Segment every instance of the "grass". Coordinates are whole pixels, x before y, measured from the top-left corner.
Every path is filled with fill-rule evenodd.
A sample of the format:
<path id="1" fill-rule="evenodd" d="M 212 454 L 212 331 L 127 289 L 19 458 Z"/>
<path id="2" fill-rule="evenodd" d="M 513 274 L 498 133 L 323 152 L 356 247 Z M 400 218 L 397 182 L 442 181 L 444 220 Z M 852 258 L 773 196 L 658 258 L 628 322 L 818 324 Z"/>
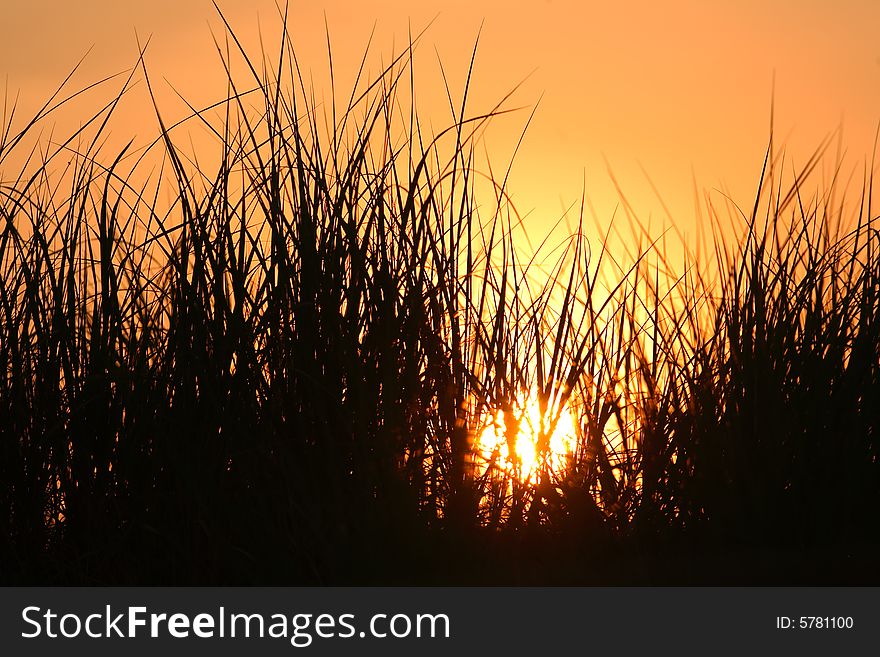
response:
<path id="1" fill-rule="evenodd" d="M 58 148 L 34 149 L 21 173 L 6 177 L 35 131 L 66 103 L 59 94 L 19 130 L 7 116 L 0 142 L 0 528 L 5 581 L 32 583 L 683 583 L 820 581 L 809 564 L 825 563 L 829 582 L 877 582 L 871 548 L 880 538 L 873 511 L 880 500 L 880 265 L 877 220 L 871 202 L 873 162 L 857 203 L 834 200 L 838 182 L 808 193 L 821 152 L 787 180 L 770 148 L 752 212 L 733 217 L 741 236 L 722 229 L 716 212 L 712 267 L 692 257 L 676 270 L 660 243 L 633 229 L 642 248 L 627 263 L 605 240 L 587 240 L 583 219 L 548 272 L 520 255 L 516 242 L 520 221 L 507 199 L 506 176 L 485 176 L 497 202 L 479 207 L 475 148 L 480 129 L 504 108 L 470 116 L 466 91 L 447 130 L 430 135 L 405 105 L 412 72 L 409 49 L 373 80 L 358 82 L 346 107 L 321 107 L 306 87 L 286 30 L 276 57 L 250 58 L 229 29 L 224 65 L 235 51 L 250 75 L 243 83 L 230 73 L 228 98 L 188 119 L 212 132 L 221 155 L 210 171 L 182 152 L 156 106 L 160 137 L 146 153 L 102 153 L 105 128 L 139 72 L 151 84 L 142 61 L 116 96 Z M 545 447 L 563 407 L 575 414 L 576 445 L 563 466 L 552 468 L 545 449 L 533 476 L 526 480 L 491 456 L 482 463 L 473 443 L 488 415 L 500 410 L 509 428 L 519 421 L 516 401 L 534 393 L 544 420 L 536 442 Z M 162 164 L 143 176 L 150 156 Z"/>

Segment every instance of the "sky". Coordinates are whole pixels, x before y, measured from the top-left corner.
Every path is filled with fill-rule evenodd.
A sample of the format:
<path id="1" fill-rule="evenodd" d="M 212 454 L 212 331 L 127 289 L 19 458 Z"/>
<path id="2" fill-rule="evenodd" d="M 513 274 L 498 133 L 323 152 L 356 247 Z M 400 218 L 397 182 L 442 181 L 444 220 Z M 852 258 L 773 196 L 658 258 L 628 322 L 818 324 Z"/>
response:
<path id="1" fill-rule="evenodd" d="M 579 202 L 583 188 L 598 214 L 609 218 L 619 203 L 609 168 L 642 221 L 660 226 L 667 214 L 652 188 L 650 178 L 682 232 L 694 231 L 694 186 L 713 195 L 725 191 L 742 206 L 750 205 L 769 136 L 771 97 L 775 102 L 774 132 L 777 145 L 784 142 L 793 165 L 801 164 L 825 137 L 842 127 L 831 151 L 843 149 L 848 172 L 870 159 L 880 114 L 880 3 L 875 0 L 670 0 L 663 2 L 445 0 L 441 2 L 386 0 L 369 2 L 313 1 L 290 3 L 290 27 L 302 65 L 323 81 L 327 67 L 325 23 L 329 28 L 338 85 L 351 80 L 372 30 L 375 61 L 386 61 L 407 42 L 407 33 L 429 26 L 417 50 L 416 66 L 420 76 L 419 110 L 437 127 L 450 120 L 438 72 L 441 61 L 455 91 L 461 93 L 474 40 L 480 35 L 469 105 L 474 113 L 487 110 L 516 87 L 508 106 L 524 108 L 496 120 L 485 135 L 486 150 L 500 168 L 507 162 L 532 110 L 538 105 L 516 158 L 510 185 L 514 202 L 538 233 L 554 223 L 566 207 Z M 0 78 L 25 111 L 46 98 L 79 58 L 89 53 L 74 83 L 86 83 L 129 68 L 135 61 L 139 42 L 151 38 L 146 61 L 169 114 L 183 110 L 171 92 L 172 86 L 197 105 L 224 97 L 225 87 L 212 36 L 222 34 L 222 24 L 210 0 L 155 0 L 149 3 L 116 0 L 34 1 L 0 0 Z M 229 21 L 247 44 L 257 48 L 259 30 L 268 41 L 279 32 L 275 0 L 217 0 Z M 153 136 L 156 126 L 141 102 L 122 113 L 129 124 L 117 122 L 113 130 Z"/>

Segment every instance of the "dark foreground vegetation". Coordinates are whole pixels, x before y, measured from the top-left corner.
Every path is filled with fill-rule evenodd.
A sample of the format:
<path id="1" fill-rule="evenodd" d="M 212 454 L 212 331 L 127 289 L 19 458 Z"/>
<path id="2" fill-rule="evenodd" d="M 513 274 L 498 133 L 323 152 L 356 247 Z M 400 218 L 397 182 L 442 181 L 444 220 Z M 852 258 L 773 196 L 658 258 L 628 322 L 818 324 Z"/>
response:
<path id="1" fill-rule="evenodd" d="M 880 481 L 880 243 L 867 172 L 860 198 L 843 198 L 835 181 L 817 190 L 811 175 L 821 153 L 786 180 L 769 149 L 753 206 L 716 235 L 713 247 L 675 269 L 664 250 L 648 242 L 626 265 L 603 239 L 587 239 L 582 221 L 553 268 L 540 270 L 516 254 L 517 217 L 506 199 L 505 178 L 489 177 L 496 204 L 478 203 L 473 139 L 493 113 L 474 117 L 458 102 L 450 130 L 430 135 L 405 105 L 410 60 L 403 56 L 337 109 L 311 101 L 287 39 L 273 61 L 244 59 L 252 75 L 223 102 L 189 120 L 213 129 L 222 157 L 210 173 L 192 163 L 174 143 L 175 128 L 161 124 L 161 137 L 147 153 L 105 155 L 98 145 L 113 102 L 63 145 L 36 151 L 20 176 L 10 164 L 54 106 L 23 128 L 8 116 L 0 140 L 0 557 L 3 582 L 110 584 L 137 583 L 878 583 Z M 474 439 L 488 414 L 500 408 L 513 427 L 522 391 L 534 391 L 547 418 L 542 446 L 562 405 L 576 413 L 579 444 L 560 469 L 544 463 L 532 478 L 475 454 Z M 142 177 L 143 159 L 161 152 L 162 170 Z"/>

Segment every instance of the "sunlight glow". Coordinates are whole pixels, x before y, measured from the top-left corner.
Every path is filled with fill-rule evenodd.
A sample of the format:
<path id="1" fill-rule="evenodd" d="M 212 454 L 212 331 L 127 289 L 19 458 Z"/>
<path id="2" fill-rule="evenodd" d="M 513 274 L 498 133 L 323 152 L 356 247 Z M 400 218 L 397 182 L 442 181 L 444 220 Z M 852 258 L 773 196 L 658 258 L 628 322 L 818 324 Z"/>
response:
<path id="1" fill-rule="evenodd" d="M 549 471 L 558 472 L 565 467 L 577 444 L 577 434 L 574 419 L 568 407 L 556 408 L 549 406 L 542 415 L 538 394 L 533 391 L 527 396 L 522 392 L 517 398 L 513 407 L 485 414 L 475 445 L 481 472 L 493 467 L 525 483 L 534 483 L 537 474 L 545 465 Z"/>

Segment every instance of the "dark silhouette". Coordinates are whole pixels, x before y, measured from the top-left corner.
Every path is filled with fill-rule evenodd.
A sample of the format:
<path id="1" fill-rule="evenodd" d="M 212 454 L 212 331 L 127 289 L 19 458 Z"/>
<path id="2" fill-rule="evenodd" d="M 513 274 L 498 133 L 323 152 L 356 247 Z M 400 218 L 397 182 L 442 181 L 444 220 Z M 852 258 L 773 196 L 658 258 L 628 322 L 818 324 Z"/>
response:
<path id="1" fill-rule="evenodd" d="M 0 184 L 0 552 L 6 583 L 455 583 L 878 583 L 876 507 L 880 501 L 880 236 L 871 204 L 871 177 L 856 209 L 804 191 L 821 152 L 787 186 L 780 183 L 769 149 L 753 211 L 743 218 L 743 239 L 716 237 L 717 278 L 704 261 L 676 272 L 656 246 L 649 243 L 609 290 L 599 280 L 612 257 L 578 230 L 555 268 L 542 279 L 512 248 L 518 219 L 496 179 L 498 206 L 478 215 L 474 192 L 474 133 L 501 108 L 472 118 L 463 103 L 450 128 L 434 137 L 397 109 L 410 62 L 402 55 L 345 108 L 316 108 L 302 85 L 286 34 L 274 77 L 242 52 L 258 90 L 246 93 L 231 79 L 228 100 L 190 120 L 211 124 L 223 152 L 211 175 L 188 162 L 159 117 L 164 171 L 144 186 L 127 151 L 104 159 L 97 144 L 115 103 L 93 117 L 94 135 L 71 154 L 73 139 L 29 173 Z M 545 451 L 555 414 L 565 406 L 577 415 L 577 446 L 559 469 L 543 463 L 528 481 L 497 462 L 478 462 L 473 443 L 482 417 L 512 405 L 524 391 L 535 394 L 548 421 L 537 441 Z M 2 125 L 0 170 L 53 109 L 52 102 L 21 131 Z M 323 115 L 332 111 L 331 134 L 321 140 Z M 175 193 L 168 208 L 160 202 L 170 180 Z M 57 174 L 60 152 L 72 168 Z"/>

